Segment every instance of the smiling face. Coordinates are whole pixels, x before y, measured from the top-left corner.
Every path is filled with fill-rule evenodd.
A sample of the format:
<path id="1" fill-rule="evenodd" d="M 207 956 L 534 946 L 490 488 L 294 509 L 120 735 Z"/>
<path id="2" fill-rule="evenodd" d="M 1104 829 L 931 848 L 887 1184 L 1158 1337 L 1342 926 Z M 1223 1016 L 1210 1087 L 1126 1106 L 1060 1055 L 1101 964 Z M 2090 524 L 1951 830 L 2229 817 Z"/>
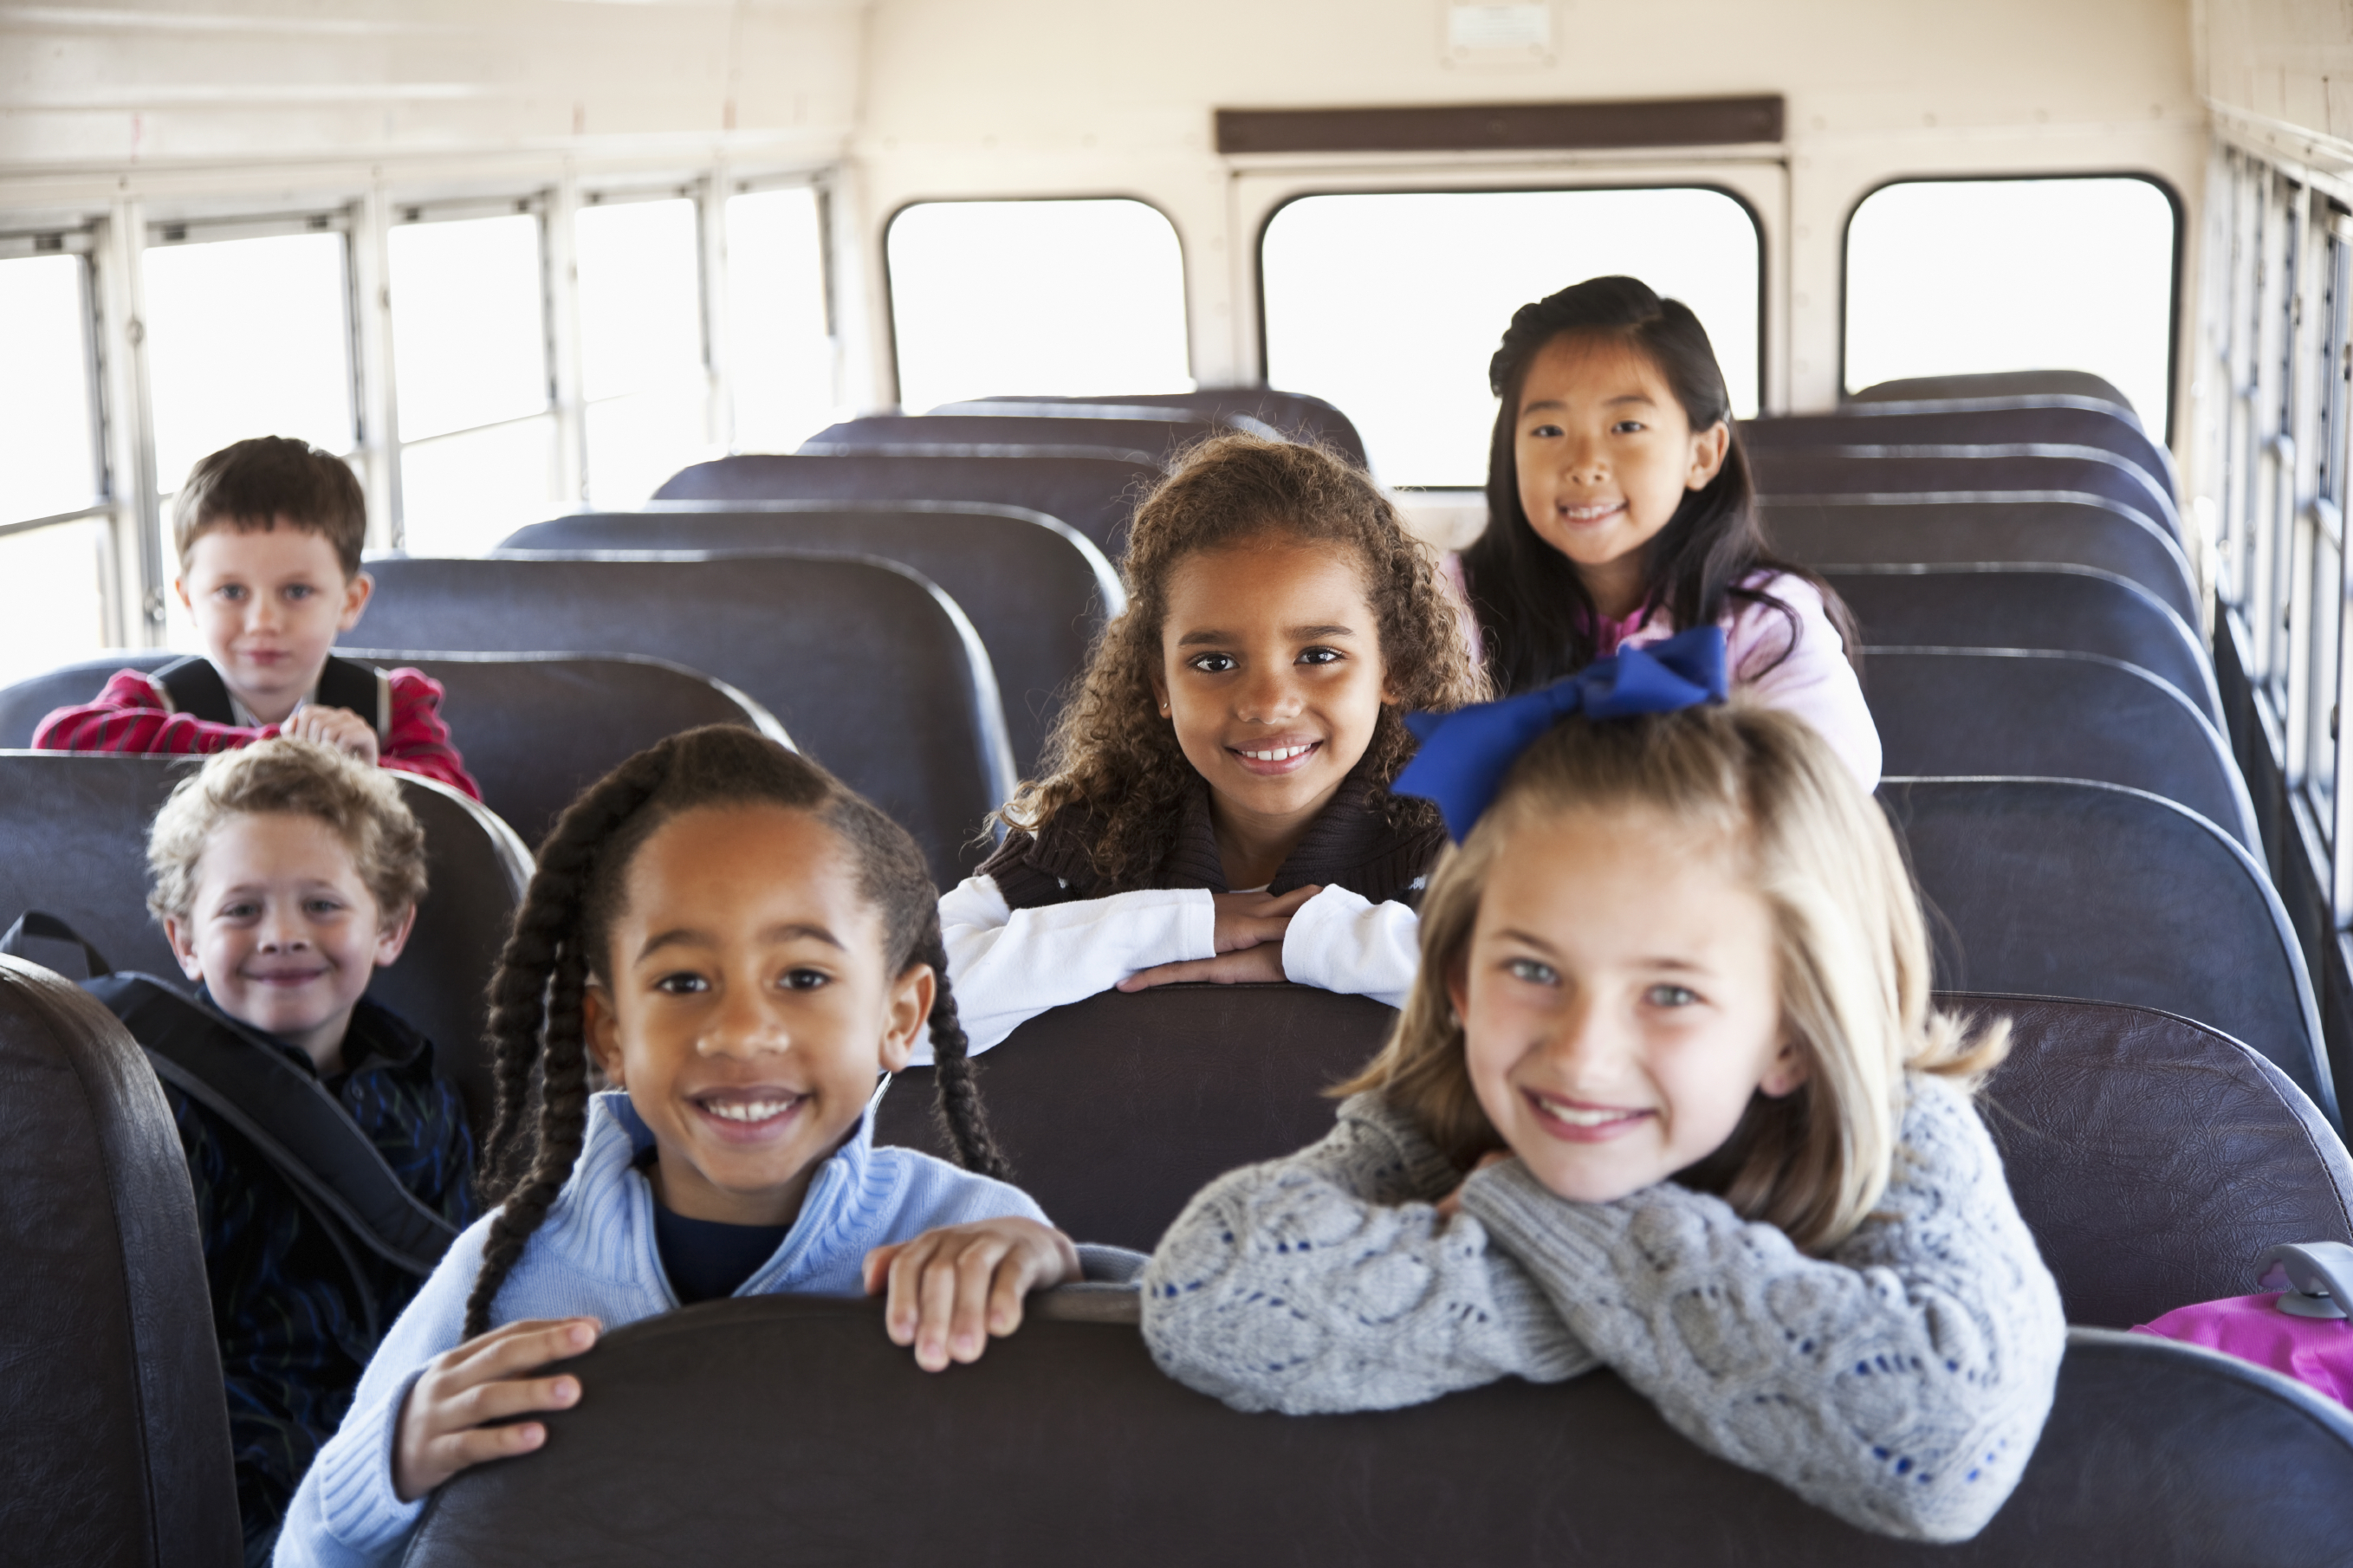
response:
<path id="1" fill-rule="evenodd" d="M 1235 887 L 1253 885 L 1278 868 L 1286 841 L 1294 842 L 1363 756 L 1388 694 L 1375 611 L 1368 602 L 1361 568 L 1345 549 L 1274 537 L 1187 556 L 1170 571 L 1156 692 L 1186 758 L 1209 784 L 1219 838 Z"/>
<path id="2" fill-rule="evenodd" d="M 1587 809 L 1523 826 L 1494 858 L 1465 956 L 1448 990 L 1466 1036 L 1467 1067 L 1478 1101 L 1499 1133 L 1548 1190 L 1576 1202 L 1609 1202 L 1662 1180 L 1713 1153 L 1729 1139 L 1756 1092 L 1781 1097 L 1804 1081 L 1803 1059 L 1780 1023 L 1771 910 L 1738 872 L 1729 846 L 1694 846 L 1689 829 L 1650 809 Z"/>
<path id="3" fill-rule="evenodd" d="M 224 524 L 207 529 L 190 545 L 185 575 L 174 585 L 195 621 L 207 655 L 230 690 L 265 725 L 282 721 L 314 687 L 338 633 L 355 626 L 373 588 L 365 573 L 346 579 L 333 545 L 323 536 L 280 518 L 274 527 L 244 531 Z"/>
<path id="4" fill-rule="evenodd" d="M 186 916 L 165 919 L 165 932 L 187 977 L 203 983 L 224 1013 L 304 1049 L 324 1075 L 342 1070 L 341 1047 L 353 1012 L 377 968 L 396 960 L 413 921 L 414 909 L 385 923 L 355 866 L 352 852 L 332 826 L 318 817 L 274 812 L 233 815 L 214 830 L 198 860 L 194 898 Z"/>
<path id="5" fill-rule="evenodd" d="M 926 965 L 886 974 L 881 914 L 861 896 L 852 859 L 836 834 L 810 813 L 757 804 L 690 808 L 656 829 L 632 858 L 609 936 L 606 979 L 592 983 L 585 1005 L 589 1040 L 596 1058 L 652 1131 L 658 1149 L 655 1190 L 666 1208 L 685 1216 L 745 1225 L 790 1224 L 813 1173 L 855 1127 L 881 1072 L 903 1068 L 931 1003 L 935 981 Z"/>
<path id="6" fill-rule="evenodd" d="M 1520 388 L 1514 455 L 1523 510 L 1538 536 L 1574 563 L 1604 616 L 1621 617 L 1640 607 L 1643 595 L 1639 551 L 1672 520 L 1685 493 L 1705 488 L 1722 466 L 1729 443 L 1729 428 L 1720 422 L 1696 433 L 1668 382 L 1644 355 L 1619 339 L 1566 334 L 1551 340 L 1533 359 Z"/>

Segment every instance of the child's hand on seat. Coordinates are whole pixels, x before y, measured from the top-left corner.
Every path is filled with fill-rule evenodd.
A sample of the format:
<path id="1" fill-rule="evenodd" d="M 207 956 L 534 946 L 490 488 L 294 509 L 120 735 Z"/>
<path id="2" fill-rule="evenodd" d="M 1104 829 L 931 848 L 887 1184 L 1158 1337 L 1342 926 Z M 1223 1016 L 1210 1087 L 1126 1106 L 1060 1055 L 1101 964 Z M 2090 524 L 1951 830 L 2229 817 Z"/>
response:
<path id="1" fill-rule="evenodd" d="M 1021 1323 L 1023 1298 L 1032 1289 L 1078 1280 L 1082 1273 L 1075 1245 L 1061 1232 L 1027 1217 L 1008 1216 L 930 1230 L 910 1241 L 874 1248 L 864 1258 L 864 1283 L 869 1295 L 888 1291 L 885 1327 L 893 1343 L 913 1346 L 917 1363 L 927 1371 L 941 1371 L 952 1361 L 968 1363 L 981 1357 L 988 1336 L 1006 1337 Z"/>
<path id="2" fill-rule="evenodd" d="M 280 726 L 280 733 L 335 747 L 373 766 L 378 761 L 377 738 L 374 728 L 358 715 L 345 709 L 305 703 L 297 709 Z"/>
<path id="3" fill-rule="evenodd" d="M 1276 897 L 1261 892 L 1216 894 L 1215 957 L 1180 962 L 1144 969 L 1118 983 L 1117 989 L 1127 993 L 1182 981 L 1229 984 L 1281 983 L 1286 979 L 1282 962 L 1282 944 L 1292 919 L 1299 908 L 1323 889 L 1311 884 Z"/>
<path id="4" fill-rule="evenodd" d="M 1271 942 L 1221 953 L 1208 959 L 1178 962 L 1137 972 L 1118 983 L 1116 989 L 1130 993 L 1163 984 L 1186 982 L 1202 982 L 1220 984 L 1276 984 L 1286 980 L 1280 942 Z"/>
<path id="5" fill-rule="evenodd" d="M 600 1325 L 591 1318 L 514 1321 L 447 1351 L 429 1363 L 407 1393 L 396 1424 L 394 1458 L 395 1493 L 404 1501 L 413 1501 L 474 1464 L 530 1452 L 545 1442 L 545 1426 L 529 1421 L 504 1426 L 485 1425 L 530 1412 L 569 1408 L 580 1398 L 579 1382 L 571 1375 L 531 1379 L 518 1375 L 582 1353 L 595 1343 Z"/>

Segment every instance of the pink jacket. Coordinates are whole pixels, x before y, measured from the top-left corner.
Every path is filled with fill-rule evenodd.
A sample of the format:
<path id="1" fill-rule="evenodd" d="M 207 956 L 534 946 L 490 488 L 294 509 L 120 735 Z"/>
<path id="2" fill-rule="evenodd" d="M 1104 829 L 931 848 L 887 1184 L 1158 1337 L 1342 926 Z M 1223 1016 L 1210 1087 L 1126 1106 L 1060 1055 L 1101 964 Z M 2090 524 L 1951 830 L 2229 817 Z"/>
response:
<path id="1" fill-rule="evenodd" d="M 1737 600 L 1722 620 L 1727 641 L 1727 658 L 1734 683 L 1767 704 L 1806 720 L 1823 737 L 1867 790 L 1875 789 L 1882 774 L 1882 746 L 1853 668 L 1845 658 L 1843 643 L 1827 616 L 1819 590 L 1800 577 L 1760 571 L 1745 581 L 1744 587 L 1768 593 L 1797 616 L 1794 647 L 1789 619 L 1770 605 Z M 1599 656 L 1662 641 L 1679 630 L 1667 610 L 1660 608 L 1602 625 L 1596 645 Z M 1461 617 L 1475 661 L 1484 659 L 1477 619 L 1469 613 L 1460 557 L 1450 553 L 1444 560 L 1445 576 L 1466 605 Z"/>

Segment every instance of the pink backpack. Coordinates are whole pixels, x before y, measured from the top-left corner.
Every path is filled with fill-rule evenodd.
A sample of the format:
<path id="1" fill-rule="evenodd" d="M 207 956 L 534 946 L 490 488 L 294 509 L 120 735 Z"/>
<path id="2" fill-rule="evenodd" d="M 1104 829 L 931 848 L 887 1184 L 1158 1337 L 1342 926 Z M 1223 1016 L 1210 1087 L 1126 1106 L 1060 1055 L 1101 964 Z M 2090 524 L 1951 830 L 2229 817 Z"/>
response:
<path id="1" fill-rule="evenodd" d="M 2212 1348 L 2282 1373 L 2346 1405 L 2353 1406 L 2353 1323 L 2347 1308 L 2353 1303 L 2353 1246 L 2333 1241 L 2270 1247 L 2257 1259 L 2256 1282 L 2265 1293 L 2203 1302 L 2179 1308 L 2132 1331 Z"/>

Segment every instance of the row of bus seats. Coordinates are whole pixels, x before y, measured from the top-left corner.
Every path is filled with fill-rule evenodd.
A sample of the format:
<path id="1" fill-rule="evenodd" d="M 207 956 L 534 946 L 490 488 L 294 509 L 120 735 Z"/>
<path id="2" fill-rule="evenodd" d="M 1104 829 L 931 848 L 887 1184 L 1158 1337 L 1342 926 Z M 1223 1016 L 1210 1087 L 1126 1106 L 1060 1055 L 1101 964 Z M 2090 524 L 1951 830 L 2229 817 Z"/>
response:
<path id="1" fill-rule="evenodd" d="M 1992 1083 L 1990 1123 L 2080 1334 L 2028 1484 L 1962 1561 L 2055 1561 L 2060 1553 L 2226 1563 L 2335 1549 L 2353 1518 L 2353 1420 L 2287 1383 L 2184 1347 L 2103 1334 L 2191 1300 L 2243 1292 L 2254 1255 L 2277 1240 L 2353 1239 L 2353 1190 L 2301 961 L 2251 844 L 2244 790 L 2216 735 L 2213 675 L 2153 555 L 2121 551 L 2171 514 L 2105 490 L 2050 491 L 2047 463 L 1983 452 L 1878 462 L 1912 490 L 1814 490 L 1767 506 L 1777 544 L 1821 568 L 1854 605 L 1864 632 L 1866 683 L 1889 750 L 1886 799 L 1937 910 L 1944 983 L 2032 995 L 1947 996 L 2018 1020 L 2018 1050 Z M 974 1370 L 918 1379 L 857 1305 L 786 1301 L 712 1304 L 615 1333 L 583 1365 L 598 1395 L 559 1419 L 544 1458 L 472 1472 L 437 1500 L 413 1561 L 633 1560 L 628 1542 L 693 1540 L 712 1558 L 897 1559 L 956 1530 L 1050 1563 L 1094 1556 L 1115 1529 L 1121 1555 L 1174 1563 L 1261 1543 L 1308 1561 L 1614 1560 L 1628 1544 L 1679 1561 L 1902 1561 L 1901 1553 L 1696 1454 L 1613 1380 L 1487 1390 L 1404 1415 L 1297 1422 L 1236 1416 L 1153 1375 L 1129 1326 L 1079 1321 L 1108 1304 L 1081 1290 L 1046 1299 L 1035 1324 Z M 896 715 L 890 679 L 943 681 L 947 710 L 978 713 L 1023 620 L 1091 628 L 1117 593 L 1025 474 L 1101 460 L 1022 452 L 906 459 L 980 466 L 975 490 L 862 492 L 839 466 L 826 492 L 562 521 L 515 537 L 529 551 L 490 563 L 381 561 L 371 640 L 414 648 L 476 647 L 495 628 L 518 648 L 652 653 L 732 680 L 815 753 L 911 821 L 928 797 L 869 782 L 924 761 L 865 750 L 834 714 Z M 1187 1195 L 1224 1168 L 1300 1147 L 1330 1125 L 1324 1089 L 1377 1046 L 1390 1015 L 1364 999 L 1282 985 L 1111 994 L 1033 1019 L 982 1063 L 990 1110 L 1022 1181 L 1077 1236 L 1147 1247 Z M 171 764 L 151 759 L 5 758 L 84 805 L 18 813 L 25 788 L 0 788 L 0 901 L 35 883 L 139 964 L 137 842 Z M 422 921 L 469 933 L 405 958 L 393 1000 L 442 1040 L 479 1112 L 482 1074 L 466 1017 L 522 862 L 492 816 L 420 784 L 437 883 Z M 2084 384 L 1964 383 L 1871 397 L 1819 426 L 1829 447 L 2097 446 L 2170 487 L 2119 398 Z M 1068 404 L 1025 398 L 943 411 L 941 418 L 1058 421 L 1056 449 L 1089 448 L 1097 415 L 1125 426 L 1255 423 L 1345 446 L 1336 411 L 1266 393 Z M 965 664 L 892 665 L 856 623 L 929 606 L 955 622 Z M 1086 568 L 1024 601 L 1038 574 L 992 570 L 965 539 L 1051 541 Z M 719 631 L 657 626 L 687 572 L 697 589 L 743 582 Z M 1883 421 L 1994 414 L 2011 421 L 1992 442 L 1874 435 Z M 926 1143 L 928 1088 L 916 1072 L 883 1098 L 883 1137 Z M 678 1472 L 660 1488 L 601 1483 L 652 1431 Z M 10 1011 L 0 1005 L 0 1082 L 28 1081 Z M 964 727 L 965 775 L 991 772 L 985 716 Z M 818 1431 L 776 1425 L 811 1395 L 843 1415 Z M 1659 1506 L 1704 1483 L 1727 1501 L 1705 1511 Z M 1408 1502 L 1436 1488 L 1484 1503 L 1434 1510 Z M 2065 414 L 2067 440 L 2037 439 L 2039 413 Z M 928 838 L 944 879 L 969 851 Z M 810 455 L 790 464 L 858 465 L 871 454 Z M 1557 1476 L 1592 1478 L 1567 1507 Z"/>

